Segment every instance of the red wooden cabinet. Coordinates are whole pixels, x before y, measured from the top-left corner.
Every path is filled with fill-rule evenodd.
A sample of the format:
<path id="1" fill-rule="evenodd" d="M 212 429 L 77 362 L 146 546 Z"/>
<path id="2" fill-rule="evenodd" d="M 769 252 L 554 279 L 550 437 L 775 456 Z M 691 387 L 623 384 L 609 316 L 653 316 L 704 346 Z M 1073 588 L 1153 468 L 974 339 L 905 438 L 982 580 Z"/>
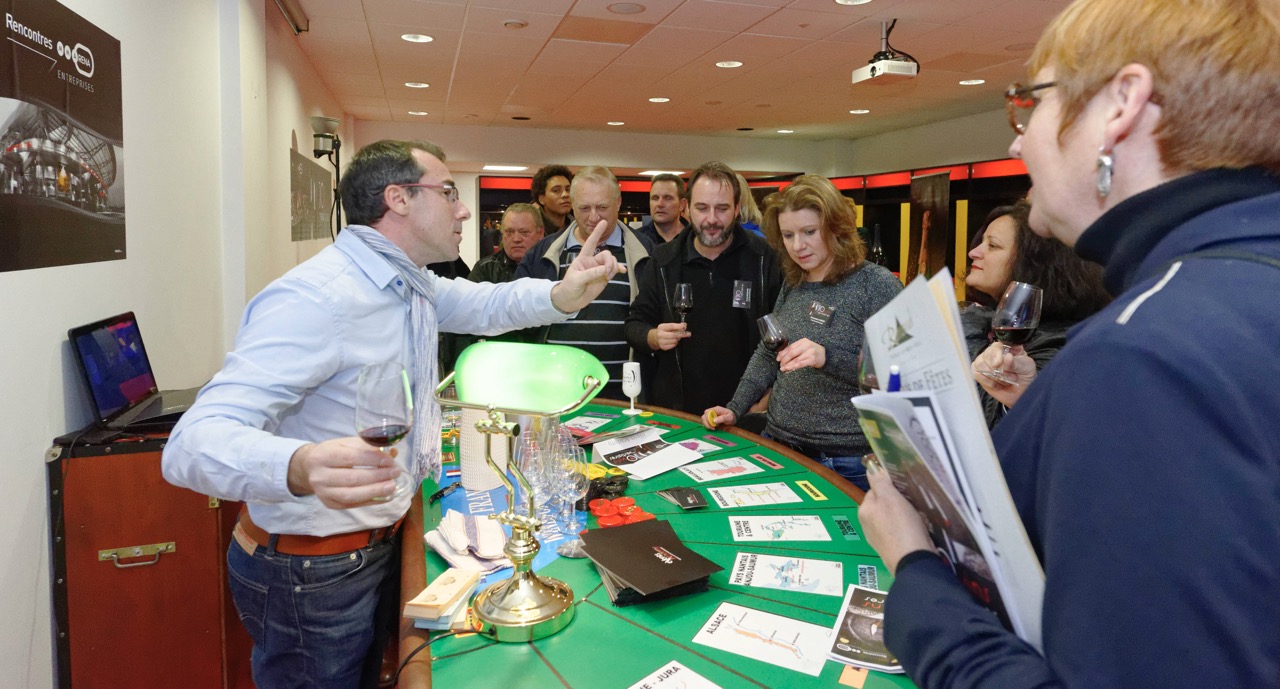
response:
<path id="1" fill-rule="evenodd" d="M 48 474 L 57 685 L 62 689 L 183 687 L 187 689 L 215 689 L 252 687 L 249 670 L 250 642 L 236 616 L 226 584 L 225 555 L 230 528 L 240 504 L 221 502 L 165 482 L 159 467 L 164 438 L 148 439 L 92 445 L 55 445 L 50 451 Z"/>

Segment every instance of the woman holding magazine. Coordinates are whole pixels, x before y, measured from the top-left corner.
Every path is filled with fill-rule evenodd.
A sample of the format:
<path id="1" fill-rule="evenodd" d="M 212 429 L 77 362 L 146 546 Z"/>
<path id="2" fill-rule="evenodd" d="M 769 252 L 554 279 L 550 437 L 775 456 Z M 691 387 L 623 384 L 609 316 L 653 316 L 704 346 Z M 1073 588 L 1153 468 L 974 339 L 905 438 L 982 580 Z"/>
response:
<path id="1" fill-rule="evenodd" d="M 1008 488 L 1045 575 L 1040 638 L 1025 640 L 1004 629 L 958 582 L 933 551 L 917 513 L 878 467 L 858 515 L 869 540 L 896 576 L 886 601 L 886 643 L 921 689 L 976 687 L 1102 689 L 1280 687 L 1280 499 L 1280 397 L 1274 386 L 1280 378 L 1280 308 L 1280 136 L 1280 3 L 1269 0 L 1076 0 L 1049 26 L 1030 59 L 1028 83 L 1012 85 L 1005 96 L 1015 137 L 1009 154 L 1024 160 L 1034 184 L 1030 225 L 1105 267 L 1105 284 L 1116 300 L 1076 329 L 1052 363 L 1039 372 L 1024 355 L 1024 395 L 992 434 Z"/>
<path id="2" fill-rule="evenodd" d="M 749 363 L 731 401 L 703 412 L 705 426 L 731 426 L 771 389 L 764 435 L 783 443 L 829 467 L 864 490 L 868 487 L 861 457 L 870 450 L 857 423 L 857 413 L 849 400 L 859 393 L 856 366 L 865 320 L 900 292 L 902 285 L 887 269 L 864 260 L 867 248 L 858 235 L 853 211 L 828 179 L 806 174 L 767 200 L 763 221 L 766 239 L 780 256 L 785 280 L 772 314 L 787 342 L 774 352 L 764 337 Z"/>
<path id="3" fill-rule="evenodd" d="M 984 304 L 994 305 L 1012 281 L 1037 285 L 1043 289 L 1043 304 L 1039 327 L 1026 344 L 1014 346 L 1014 352 L 1027 354 L 1039 370 L 1065 345 L 1067 330 L 1104 307 L 1112 300 L 1103 285 L 1102 270 L 1098 264 L 1087 262 L 1058 240 L 1037 236 L 1028 225 L 1030 202 L 1023 200 L 1011 206 L 1000 206 L 990 212 L 968 255 L 972 262 L 964 281 L 978 303 L 960 312 L 965 334 L 975 333 L 978 337 L 968 337 L 971 358 L 988 427 L 993 428 L 1003 417 L 1022 386 L 1002 383 L 977 372 L 997 369 L 1005 356 L 1005 347 L 994 340 L 991 326 L 993 311 Z"/>

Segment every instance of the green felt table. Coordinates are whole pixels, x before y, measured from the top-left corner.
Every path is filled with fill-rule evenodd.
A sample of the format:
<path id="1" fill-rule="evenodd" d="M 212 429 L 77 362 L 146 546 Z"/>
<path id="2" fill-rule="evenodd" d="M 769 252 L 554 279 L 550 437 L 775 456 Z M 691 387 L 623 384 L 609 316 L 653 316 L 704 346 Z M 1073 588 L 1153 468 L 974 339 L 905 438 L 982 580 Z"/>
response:
<path id="1" fill-rule="evenodd" d="M 409 662 L 400 686 L 605 689 L 625 689 L 674 659 L 725 689 L 858 686 L 868 689 L 914 686 L 903 676 L 858 670 L 839 683 L 846 666 L 828 660 L 817 677 L 693 642 L 694 636 L 721 603 L 726 602 L 827 627 L 834 624 L 841 602 L 838 597 L 814 593 L 732 585 L 728 582 L 735 558 L 740 551 L 843 562 L 845 587 L 874 570 L 879 589 L 889 587 L 891 576 L 862 536 L 856 510 L 863 493 L 826 468 L 785 447 L 740 429 L 708 431 L 691 415 L 650 407 L 645 416 L 625 416 L 613 402 L 601 400 L 565 417 L 616 415 L 598 433 L 641 423 L 668 428 L 665 441 L 699 438 L 723 448 L 699 462 L 740 456 L 764 471 L 698 483 L 676 470 L 643 481 L 631 480 L 627 493 L 638 506 L 669 522 L 686 545 L 725 568 L 711 577 L 709 591 L 668 600 L 623 607 L 613 606 L 590 559 L 559 558 L 537 572 L 569 583 L 577 601 L 574 621 L 556 635 L 528 643 L 497 643 L 476 634 L 442 638 Z M 658 490 L 680 485 L 706 488 L 784 481 L 804 502 L 722 509 L 711 499 L 705 509 L 684 511 L 656 494 Z M 832 540 L 735 542 L 729 528 L 729 515 L 817 515 Z M 423 511 L 417 502 L 407 522 L 404 555 L 403 594 L 407 599 L 424 587 L 427 573 L 439 573 L 448 565 L 432 551 L 423 551 L 422 528 L 431 529 L 440 517 L 438 504 Z M 402 628 L 402 658 L 430 637 L 407 622 Z"/>

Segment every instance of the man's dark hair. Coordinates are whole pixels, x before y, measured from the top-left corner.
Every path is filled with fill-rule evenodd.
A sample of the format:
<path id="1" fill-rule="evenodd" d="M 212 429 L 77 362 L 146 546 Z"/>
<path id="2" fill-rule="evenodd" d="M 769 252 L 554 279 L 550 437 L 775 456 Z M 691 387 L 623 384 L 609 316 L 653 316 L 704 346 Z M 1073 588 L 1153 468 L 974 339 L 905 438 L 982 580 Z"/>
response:
<path id="1" fill-rule="evenodd" d="M 567 167 L 563 165 L 549 165 L 543 167 L 536 172 L 532 179 L 531 188 L 531 202 L 538 203 L 539 197 L 545 194 L 547 185 L 550 179 L 557 176 L 562 176 L 568 181 L 572 181 L 573 175 Z"/>
<path id="2" fill-rule="evenodd" d="M 663 173 L 654 176 L 651 180 L 651 187 L 660 182 L 671 182 L 676 185 L 678 198 L 684 198 L 686 190 L 685 181 L 677 175 L 669 173 Z"/>
<path id="3" fill-rule="evenodd" d="M 425 172 L 413 156 L 413 150 L 420 150 L 433 156 L 443 162 L 446 156 L 438 145 L 423 141 L 381 140 L 368 145 L 359 150 L 351 161 L 339 185 L 343 206 L 350 224 L 370 225 L 382 217 L 388 209 L 383 199 L 383 191 L 389 184 L 416 184 Z M 413 187 L 406 189 L 411 196 L 416 195 L 421 189 Z"/>
<path id="4" fill-rule="evenodd" d="M 696 169 L 691 175 L 688 183 L 690 202 L 692 202 L 691 196 L 692 188 L 700 178 L 705 177 L 719 182 L 732 189 L 735 206 L 741 204 L 741 192 L 738 182 L 736 172 L 720 161 L 712 161 L 703 164 Z"/>

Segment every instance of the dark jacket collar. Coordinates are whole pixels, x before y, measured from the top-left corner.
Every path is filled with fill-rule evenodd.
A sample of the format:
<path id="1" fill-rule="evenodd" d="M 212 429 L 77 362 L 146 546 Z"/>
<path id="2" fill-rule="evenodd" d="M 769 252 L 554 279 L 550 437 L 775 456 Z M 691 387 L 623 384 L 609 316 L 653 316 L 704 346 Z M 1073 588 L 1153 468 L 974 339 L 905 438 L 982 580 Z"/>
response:
<path id="1" fill-rule="evenodd" d="M 1192 219 L 1216 208 L 1238 201 L 1280 191 L 1280 181 L 1261 168 L 1248 168 L 1241 170 L 1217 169 L 1198 172 L 1170 181 L 1125 200 L 1104 214 L 1082 233 L 1074 249 L 1082 258 L 1104 265 L 1104 284 L 1112 295 L 1117 295 L 1143 277 L 1143 266 L 1150 265 L 1156 253 L 1171 253 L 1164 260 L 1171 260 L 1184 253 L 1203 248 L 1204 242 L 1185 241 L 1157 252 L 1157 246 L 1178 228 Z M 1214 243 L 1235 238 L 1228 235 L 1214 235 L 1208 243 Z"/>

